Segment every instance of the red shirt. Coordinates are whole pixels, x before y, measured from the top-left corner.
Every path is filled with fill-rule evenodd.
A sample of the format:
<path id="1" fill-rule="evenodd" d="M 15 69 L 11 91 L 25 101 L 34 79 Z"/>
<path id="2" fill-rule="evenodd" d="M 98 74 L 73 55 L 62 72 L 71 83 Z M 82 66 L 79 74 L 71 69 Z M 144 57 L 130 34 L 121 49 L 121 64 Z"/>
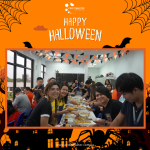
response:
<path id="1" fill-rule="evenodd" d="M 14 125 L 15 127 L 19 116 L 22 112 L 16 112 L 14 113 L 7 118 L 7 123 L 12 122 L 14 120 L 15 120 Z"/>
<path id="2" fill-rule="evenodd" d="M 34 94 L 32 92 L 28 92 L 30 93 L 26 94 L 28 97 L 30 101 L 31 107 L 31 109 L 35 107 L 37 104 L 35 99 L 33 104 L 32 105 L 32 101 Z"/>

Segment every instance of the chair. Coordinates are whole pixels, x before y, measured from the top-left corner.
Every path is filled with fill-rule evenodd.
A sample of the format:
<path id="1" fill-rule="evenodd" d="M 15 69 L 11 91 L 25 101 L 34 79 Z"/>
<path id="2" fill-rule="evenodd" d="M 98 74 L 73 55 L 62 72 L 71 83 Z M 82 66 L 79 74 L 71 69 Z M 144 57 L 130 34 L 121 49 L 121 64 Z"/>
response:
<path id="1" fill-rule="evenodd" d="M 100 112 L 97 117 L 97 118 L 101 118 L 102 114 Z"/>
<path id="2" fill-rule="evenodd" d="M 7 126 L 14 126 L 14 124 L 15 120 L 14 120 L 11 122 L 7 123 Z"/>
<path id="3" fill-rule="evenodd" d="M 24 118 L 24 114 L 28 111 L 26 109 L 25 112 L 21 113 L 19 117 L 18 118 L 16 125 L 17 126 L 21 126 L 23 122 Z"/>
<path id="4" fill-rule="evenodd" d="M 30 116 L 32 111 L 33 111 L 33 108 L 32 108 L 29 113 L 27 117 L 27 118 L 24 119 L 25 122 L 29 117 Z"/>

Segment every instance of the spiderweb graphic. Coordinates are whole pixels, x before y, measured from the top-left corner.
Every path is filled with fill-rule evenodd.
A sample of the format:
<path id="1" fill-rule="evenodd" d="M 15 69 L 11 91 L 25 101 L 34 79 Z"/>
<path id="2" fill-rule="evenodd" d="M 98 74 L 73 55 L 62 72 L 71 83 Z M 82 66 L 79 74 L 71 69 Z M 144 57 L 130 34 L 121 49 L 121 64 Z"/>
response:
<path id="1" fill-rule="evenodd" d="M 25 3 L 26 3 L 31 0 L 0 0 L 0 30 L 7 30 L 11 32 L 11 27 L 13 23 L 16 23 L 21 24 L 20 20 L 20 16 L 23 14 L 27 14 L 27 13 L 24 8 Z"/>
<path id="2" fill-rule="evenodd" d="M 127 4 L 127 7 L 123 13 L 127 13 L 131 14 L 132 18 L 130 25 L 136 23 L 140 24 L 141 28 L 141 33 L 145 32 L 146 31 L 150 30 L 150 0 L 125 0 Z"/>

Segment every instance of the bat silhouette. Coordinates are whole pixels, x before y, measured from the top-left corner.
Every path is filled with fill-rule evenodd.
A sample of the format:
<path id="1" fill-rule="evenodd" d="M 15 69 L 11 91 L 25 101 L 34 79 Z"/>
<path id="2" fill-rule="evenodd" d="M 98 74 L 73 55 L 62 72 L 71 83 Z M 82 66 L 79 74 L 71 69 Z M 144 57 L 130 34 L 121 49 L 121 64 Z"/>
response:
<path id="1" fill-rule="evenodd" d="M 126 44 L 130 43 L 131 38 L 127 38 L 129 37 L 126 38 L 125 37 L 120 45 L 117 45 L 114 47 L 107 45 L 103 46 L 103 48 L 122 48 L 126 46 Z"/>
<path id="2" fill-rule="evenodd" d="M 28 48 L 33 48 L 31 44 L 28 42 L 22 42 L 26 45 L 24 46 Z"/>

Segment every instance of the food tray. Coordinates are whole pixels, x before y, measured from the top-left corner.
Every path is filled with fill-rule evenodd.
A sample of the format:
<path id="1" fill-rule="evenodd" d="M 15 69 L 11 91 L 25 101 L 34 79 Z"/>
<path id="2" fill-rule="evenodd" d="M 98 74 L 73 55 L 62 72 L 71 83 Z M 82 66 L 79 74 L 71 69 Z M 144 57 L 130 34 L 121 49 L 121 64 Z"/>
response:
<path id="1" fill-rule="evenodd" d="M 91 120 L 83 121 L 78 121 L 77 123 L 76 119 L 73 125 L 78 125 L 88 127 L 88 126 L 94 124 L 92 125 L 97 124 Z"/>

